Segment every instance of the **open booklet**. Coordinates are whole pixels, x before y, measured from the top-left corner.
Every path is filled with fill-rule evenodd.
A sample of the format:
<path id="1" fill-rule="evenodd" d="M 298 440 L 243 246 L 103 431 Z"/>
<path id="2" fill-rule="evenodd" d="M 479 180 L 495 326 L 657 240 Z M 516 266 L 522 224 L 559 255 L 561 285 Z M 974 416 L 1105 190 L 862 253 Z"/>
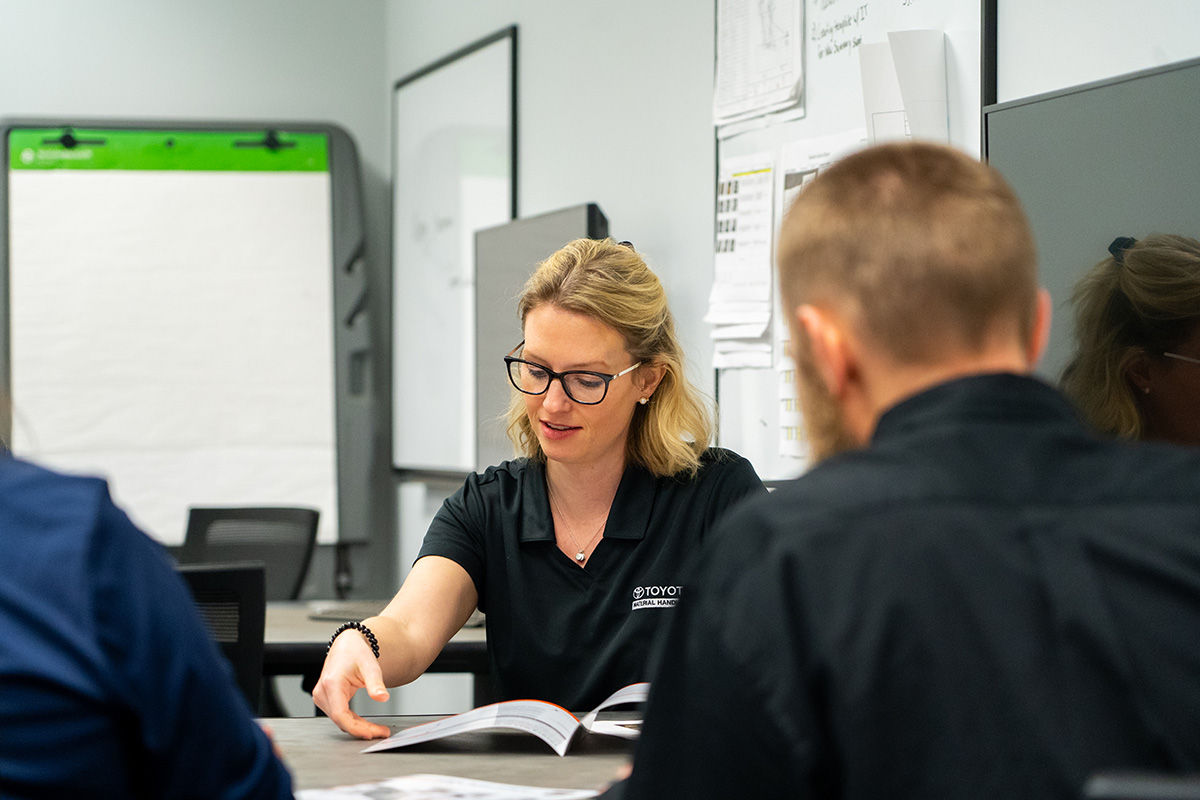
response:
<path id="1" fill-rule="evenodd" d="M 579 730 L 631 739 L 637 737 L 640 729 L 640 717 L 620 720 L 598 719 L 600 712 L 613 706 L 644 703 L 649 692 L 649 682 L 630 685 L 618 690 L 581 718 L 552 703 L 536 700 L 510 700 L 484 706 L 436 721 L 408 728 L 366 748 L 362 752 L 376 752 L 439 739 L 465 732 L 494 729 L 509 729 L 529 732 L 541 738 L 560 756 L 564 756 Z"/>
<path id="2" fill-rule="evenodd" d="M 432 800 L 439 797 L 448 800 L 583 800 L 597 796 L 598 791 L 512 785 L 444 775 L 426 774 L 414 774 L 377 782 L 335 787 L 330 789 L 309 789 L 296 792 L 296 800 Z"/>

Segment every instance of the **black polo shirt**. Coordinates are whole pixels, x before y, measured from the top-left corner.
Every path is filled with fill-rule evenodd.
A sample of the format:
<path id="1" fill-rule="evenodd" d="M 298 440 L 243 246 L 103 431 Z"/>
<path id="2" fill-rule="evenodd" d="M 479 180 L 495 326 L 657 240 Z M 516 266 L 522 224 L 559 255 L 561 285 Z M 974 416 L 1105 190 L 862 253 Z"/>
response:
<path id="1" fill-rule="evenodd" d="M 443 504 L 427 533 L 418 558 L 438 554 L 459 563 L 471 577 L 479 594 L 479 608 L 487 614 L 487 641 L 493 676 L 502 699 L 532 698 L 552 701 L 569 709 L 588 710 L 621 686 L 646 680 L 646 656 L 653 637 L 686 589 L 683 565 L 721 515 L 744 496 L 766 492 L 749 462 L 730 451 L 710 448 L 696 477 L 656 478 L 642 467 L 630 466 L 620 481 L 602 537 L 583 568 L 556 547 L 543 465 L 523 459 L 506 462 L 469 477 L 462 488 Z"/>
<path id="2" fill-rule="evenodd" d="M 902 402 L 883 415 L 869 448 L 832 459 L 769 498 L 746 503 L 722 522 L 667 630 L 626 798 L 1076 798 L 1090 772 L 1107 769 L 1200 771 L 1200 450 L 1110 441 L 1087 432 L 1060 395 L 1041 382 L 1013 375 L 989 375 L 948 382 Z"/>

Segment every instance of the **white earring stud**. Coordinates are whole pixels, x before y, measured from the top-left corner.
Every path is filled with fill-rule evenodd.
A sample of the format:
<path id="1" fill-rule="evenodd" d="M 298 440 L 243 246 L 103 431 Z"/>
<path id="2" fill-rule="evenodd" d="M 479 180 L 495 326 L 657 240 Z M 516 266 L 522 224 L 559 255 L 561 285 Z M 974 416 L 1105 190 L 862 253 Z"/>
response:
<path id="1" fill-rule="evenodd" d="M 649 401 L 649 397 L 641 397 L 638 402 L 642 405 L 646 405 Z"/>

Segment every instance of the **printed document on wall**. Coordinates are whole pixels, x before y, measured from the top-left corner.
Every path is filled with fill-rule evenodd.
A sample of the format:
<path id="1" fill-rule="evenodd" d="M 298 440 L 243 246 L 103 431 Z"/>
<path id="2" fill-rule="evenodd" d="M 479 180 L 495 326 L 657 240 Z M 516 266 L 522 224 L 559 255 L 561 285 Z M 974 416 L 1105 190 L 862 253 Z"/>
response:
<path id="1" fill-rule="evenodd" d="M 715 341 L 714 367 L 718 368 L 737 367 L 771 367 L 773 351 L 767 334 L 771 319 L 774 170 L 774 156 L 768 152 L 726 159 L 719 170 L 717 192 L 717 211 L 713 284 L 705 320 L 714 326 L 712 336 Z"/>
<path id="2" fill-rule="evenodd" d="M 777 222 L 777 229 L 796 198 L 811 181 L 840 158 L 866 146 L 867 134 L 863 128 L 842 133 L 788 142 L 783 145 L 780 164 L 782 187 L 781 213 Z M 790 354 L 788 315 L 778 308 L 775 315 L 774 337 L 775 363 L 779 373 L 778 391 L 779 413 L 779 456 L 808 461 L 809 455 L 808 443 L 804 435 L 793 360 Z"/>
<path id="3" fill-rule="evenodd" d="M 802 52 L 803 30 L 803 0 L 719 0 L 717 11 L 717 58 L 714 106 L 714 125 L 721 125 L 799 105 L 803 92 Z"/>

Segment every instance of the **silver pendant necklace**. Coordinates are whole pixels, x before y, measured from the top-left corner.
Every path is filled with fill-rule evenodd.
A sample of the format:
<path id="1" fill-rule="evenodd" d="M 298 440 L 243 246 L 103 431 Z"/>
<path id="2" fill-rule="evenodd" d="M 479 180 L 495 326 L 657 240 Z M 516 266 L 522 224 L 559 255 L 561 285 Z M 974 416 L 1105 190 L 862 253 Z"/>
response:
<path id="1" fill-rule="evenodd" d="M 599 526 L 588 541 L 583 545 L 578 547 L 577 551 L 573 558 L 581 565 L 587 560 L 587 549 L 590 547 L 598 540 L 604 529 L 607 521 L 607 512 L 601 521 Z M 554 492 L 549 487 L 549 482 L 547 481 L 548 494 L 551 506 L 553 511 L 557 512 L 558 517 L 564 522 L 569 522 L 562 512 Z M 573 535 L 567 534 L 577 546 L 578 542 Z M 572 528 L 579 527 L 572 524 Z"/>

